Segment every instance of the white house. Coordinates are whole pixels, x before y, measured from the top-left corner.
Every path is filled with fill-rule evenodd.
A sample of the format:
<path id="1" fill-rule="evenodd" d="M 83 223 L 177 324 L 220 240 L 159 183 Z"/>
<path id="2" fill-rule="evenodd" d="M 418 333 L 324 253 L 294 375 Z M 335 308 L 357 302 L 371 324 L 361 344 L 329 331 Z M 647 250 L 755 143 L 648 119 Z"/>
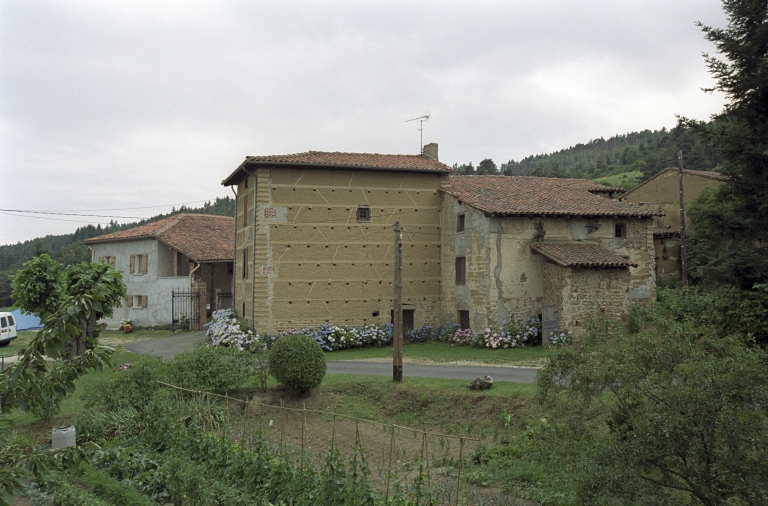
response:
<path id="1" fill-rule="evenodd" d="M 231 217 L 195 214 L 179 214 L 155 222 L 85 240 L 86 245 L 92 250 L 92 261 L 109 263 L 122 272 L 127 290 L 127 297 L 120 308 L 115 310 L 113 318 L 105 321 L 109 327 L 117 327 L 122 319 L 128 319 L 136 326 L 156 326 L 174 323 L 194 329 L 202 328 L 213 310 L 231 305 L 234 232 L 234 221 Z"/>

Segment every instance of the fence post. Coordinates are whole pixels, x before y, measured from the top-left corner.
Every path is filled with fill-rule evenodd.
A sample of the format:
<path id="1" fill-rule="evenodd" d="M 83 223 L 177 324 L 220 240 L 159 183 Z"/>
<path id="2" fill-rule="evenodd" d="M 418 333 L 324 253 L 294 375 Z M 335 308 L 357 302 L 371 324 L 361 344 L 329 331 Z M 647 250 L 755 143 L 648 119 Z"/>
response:
<path id="1" fill-rule="evenodd" d="M 461 487 L 461 474 L 463 467 L 463 454 L 464 438 L 460 437 L 459 465 L 457 473 L 457 484 L 455 505 L 458 506 L 459 502 L 459 498 Z"/>

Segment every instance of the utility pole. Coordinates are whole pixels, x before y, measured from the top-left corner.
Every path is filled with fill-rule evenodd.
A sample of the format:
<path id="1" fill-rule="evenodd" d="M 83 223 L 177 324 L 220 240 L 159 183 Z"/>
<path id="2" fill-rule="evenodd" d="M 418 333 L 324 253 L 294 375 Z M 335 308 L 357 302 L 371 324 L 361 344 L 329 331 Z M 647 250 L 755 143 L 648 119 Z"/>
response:
<path id="1" fill-rule="evenodd" d="M 393 382 L 402 382 L 402 350 L 403 338 L 402 334 L 403 326 L 402 295 L 402 238 L 399 221 L 394 223 L 395 243 L 394 280 L 393 313 Z"/>
<path id="2" fill-rule="evenodd" d="M 685 289 L 688 285 L 687 278 L 687 261 L 685 224 L 684 201 L 683 163 L 682 153 L 681 149 L 678 153 L 679 181 L 680 218 L 681 224 L 681 252 L 682 284 Z"/>

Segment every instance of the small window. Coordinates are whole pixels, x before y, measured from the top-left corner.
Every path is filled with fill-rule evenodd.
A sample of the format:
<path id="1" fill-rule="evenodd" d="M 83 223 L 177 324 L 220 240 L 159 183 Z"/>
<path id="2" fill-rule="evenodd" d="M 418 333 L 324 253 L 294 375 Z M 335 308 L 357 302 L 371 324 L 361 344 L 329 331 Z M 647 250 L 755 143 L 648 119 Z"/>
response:
<path id="1" fill-rule="evenodd" d="M 455 263 L 455 281 L 456 285 L 466 285 L 466 261 L 465 257 L 457 257 Z"/>
<path id="2" fill-rule="evenodd" d="M 623 238 L 626 237 L 626 225 L 624 224 L 615 224 L 615 237 L 619 238 Z"/>
<path id="3" fill-rule="evenodd" d="M 468 310 L 459 310 L 458 313 L 459 324 L 462 329 L 470 329 L 470 316 Z"/>
<path id="4" fill-rule="evenodd" d="M 139 275 L 147 273 L 148 255 L 146 254 L 140 254 L 138 255 L 130 255 L 129 273 Z"/>
<path id="5" fill-rule="evenodd" d="M 127 295 L 125 301 L 126 299 L 126 307 L 133 307 L 133 296 L 131 295 Z"/>
<path id="6" fill-rule="evenodd" d="M 247 220 L 248 212 L 248 195 L 243 196 L 243 226 L 246 226 L 248 222 Z"/>
<path id="7" fill-rule="evenodd" d="M 134 302 L 133 307 L 138 308 L 146 308 L 148 304 L 148 297 L 145 295 L 137 295 L 135 296 L 134 297 Z"/>
<path id="8" fill-rule="evenodd" d="M 357 222 L 371 222 L 371 212 L 370 207 L 364 206 L 359 206 L 357 209 Z"/>
<path id="9" fill-rule="evenodd" d="M 247 278 L 248 272 L 247 263 L 248 265 L 248 248 L 244 248 L 242 251 L 242 278 Z"/>
<path id="10" fill-rule="evenodd" d="M 457 226 L 456 231 L 459 232 L 463 232 L 465 229 L 465 215 L 460 213 L 457 217 Z"/>
<path id="11" fill-rule="evenodd" d="M 104 257 L 99 257 L 99 263 L 101 263 L 109 265 L 114 267 L 115 265 L 115 257 L 113 256 L 102 256 Z"/>

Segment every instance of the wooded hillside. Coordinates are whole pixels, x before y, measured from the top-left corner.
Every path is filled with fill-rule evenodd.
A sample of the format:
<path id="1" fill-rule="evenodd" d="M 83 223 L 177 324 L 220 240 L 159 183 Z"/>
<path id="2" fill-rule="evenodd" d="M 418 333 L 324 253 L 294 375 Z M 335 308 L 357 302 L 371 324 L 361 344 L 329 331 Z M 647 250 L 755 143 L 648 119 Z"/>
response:
<path id="1" fill-rule="evenodd" d="M 475 168 L 471 162 L 461 165 L 455 164 L 454 168 L 465 174 L 485 174 L 502 173 L 506 175 L 531 175 L 555 177 L 568 177 L 588 179 L 596 179 L 622 173 L 638 171 L 642 173 L 642 179 L 646 179 L 667 167 L 676 166 L 678 149 L 683 151 L 685 168 L 700 170 L 712 170 L 721 162 L 712 148 L 703 144 L 690 128 L 679 126 L 669 130 L 665 128 L 656 131 L 647 130 L 616 135 L 607 139 L 596 139 L 548 154 L 543 154 L 528 156 L 519 161 L 511 160 L 498 166 L 490 159 L 483 160 Z"/>

